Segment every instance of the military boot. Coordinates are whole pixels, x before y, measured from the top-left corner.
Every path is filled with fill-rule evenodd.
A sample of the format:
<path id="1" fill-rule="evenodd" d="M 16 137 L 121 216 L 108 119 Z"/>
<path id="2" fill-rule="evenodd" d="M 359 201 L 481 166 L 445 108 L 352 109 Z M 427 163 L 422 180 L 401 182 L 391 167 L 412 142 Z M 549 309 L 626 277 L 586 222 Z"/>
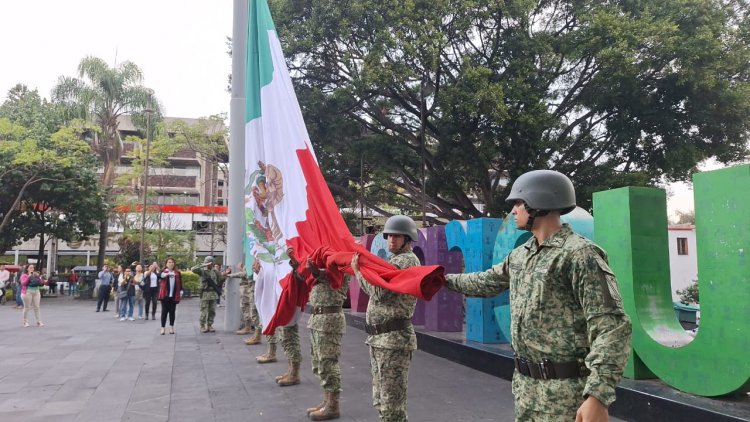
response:
<path id="1" fill-rule="evenodd" d="M 212 325 L 208 325 L 207 327 L 207 331 L 210 332 L 215 332 L 215 330 Z"/>
<path id="2" fill-rule="evenodd" d="M 324 391 L 323 397 L 323 401 L 318 405 L 317 406 L 306 409 L 306 414 L 309 416 L 311 412 L 314 412 L 320 410 L 324 408 L 327 402 L 328 396 L 329 393 Z"/>
<path id="3" fill-rule="evenodd" d="M 280 380 L 285 378 L 288 377 L 292 370 L 292 363 L 290 362 L 288 362 L 288 366 L 286 371 L 284 374 L 275 377 L 275 381 L 278 383 Z"/>
<path id="4" fill-rule="evenodd" d="M 269 347 L 268 352 L 260 356 L 256 357 L 256 361 L 261 364 L 269 363 L 277 361 L 276 356 L 276 343 L 269 343 Z"/>
<path id="5" fill-rule="evenodd" d="M 209 332 L 208 331 L 207 326 L 202 324 L 201 325 L 200 332 L 203 333 Z"/>
<path id="6" fill-rule="evenodd" d="M 244 335 L 252 333 L 253 331 L 252 327 L 249 321 L 246 320 L 243 328 L 237 331 L 236 332 L 237 335 Z"/>
<path id="7" fill-rule="evenodd" d="M 282 378 L 277 382 L 279 386 L 290 386 L 300 384 L 299 370 L 300 368 L 300 362 L 295 362 L 291 364 L 291 370 L 287 377 Z"/>
<path id="8" fill-rule="evenodd" d="M 253 345 L 260 344 L 261 342 L 261 330 L 257 327 L 253 336 L 248 338 L 244 341 L 246 345 Z"/>
<path id="9" fill-rule="evenodd" d="M 309 418 L 314 421 L 322 421 L 326 420 L 337 419 L 340 417 L 339 404 L 339 392 L 328 392 L 327 395 L 327 399 L 325 407 L 317 411 L 312 412 L 309 414 Z"/>

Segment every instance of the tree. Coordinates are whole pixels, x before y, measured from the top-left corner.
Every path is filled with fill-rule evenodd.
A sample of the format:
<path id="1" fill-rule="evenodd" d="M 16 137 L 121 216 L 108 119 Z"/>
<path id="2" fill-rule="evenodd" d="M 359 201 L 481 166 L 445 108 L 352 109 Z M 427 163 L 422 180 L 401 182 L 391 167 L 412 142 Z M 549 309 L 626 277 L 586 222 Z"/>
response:
<path id="1" fill-rule="evenodd" d="M 89 146 L 81 140 L 81 128 L 64 127 L 47 138 L 29 138 L 30 132 L 21 126 L 11 122 L 6 118 L 0 116 L 0 165 L 4 170 L 0 175 L 0 182 L 9 194 L 0 199 L 3 218 L 0 224 L 1 244 L 0 253 L 24 240 L 40 236 L 40 258 L 43 254 L 45 233 L 66 241 L 81 240 L 96 232 L 93 222 L 105 215 L 102 197 L 95 171 L 95 163 L 89 153 Z"/>
<path id="2" fill-rule="evenodd" d="M 53 90 L 52 97 L 54 101 L 64 107 L 68 116 L 81 117 L 95 125 L 96 129 L 92 142 L 92 146 L 103 165 L 102 185 L 106 187 L 112 187 L 115 179 L 115 170 L 122 156 L 122 143 L 118 131 L 120 117 L 126 114 L 134 115 L 134 121 L 141 120 L 152 100 L 152 91 L 141 85 L 143 76 L 140 68 L 132 62 L 126 61 L 114 67 L 109 67 L 103 59 L 89 56 L 81 60 L 78 67 L 78 78 L 61 76 Z M 108 230 L 108 218 L 100 220 L 100 239 L 97 266 L 102 267 L 105 258 Z"/>
<path id="3" fill-rule="evenodd" d="M 445 218 L 463 218 L 501 214 L 506 207 L 503 200 L 514 178 L 531 169 L 550 168 L 570 175 L 579 189 L 579 203 L 588 208 L 593 191 L 626 185 L 654 185 L 664 176 L 669 180 L 686 180 L 701 160 L 714 156 L 723 164 L 744 157 L 750 125 L 750 46 L 750 29 L 747 2 L 700 0 L 647 0 L 631 2 L 440 0 L 414 2 L 358 0 L 344 2 L 275 0 L 270 3 L 307 125 L 331 190 L 341 198 L 356 202 L 362 160 L 372 169 L 365 200 L 376 210 L 383 200 L 410 214 L 421 210 L 422 170 L 425 165 L 428 211 Z M 475 202 L 484 203 L 485 211 L 481 213 Z"/>

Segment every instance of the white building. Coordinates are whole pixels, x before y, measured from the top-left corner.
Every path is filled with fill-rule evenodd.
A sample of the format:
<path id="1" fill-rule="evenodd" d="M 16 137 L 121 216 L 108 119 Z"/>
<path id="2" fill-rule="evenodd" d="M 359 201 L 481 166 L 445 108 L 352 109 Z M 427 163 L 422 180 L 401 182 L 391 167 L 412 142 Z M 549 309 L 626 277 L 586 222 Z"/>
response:
<path id="1" fill-rule="evenodd" d="M 681 224 L 668 227 L 668 239 L 670 262 L 670 269 L 673 301 L 679 301 L 679 296 L 675 291 L 684 289 L 698 279 L 697 258 L 697 250 L 695 226 L 691 224 Z"/>

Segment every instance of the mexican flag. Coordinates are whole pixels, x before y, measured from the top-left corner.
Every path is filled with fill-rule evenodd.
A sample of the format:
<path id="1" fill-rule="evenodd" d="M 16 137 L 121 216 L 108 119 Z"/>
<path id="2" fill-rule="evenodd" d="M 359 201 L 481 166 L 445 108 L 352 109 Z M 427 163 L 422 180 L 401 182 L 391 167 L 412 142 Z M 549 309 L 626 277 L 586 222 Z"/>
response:
<path id="1" fill-rule="evenodd" d="M 323 247 L 334 252 L 356 252 L 372 255 L 356 244 L 344 221 L 320 171 L 303 119 L 266 0 L 251 0 L 249 9 L 246 90 L 245 214 L 246 226 L 245 254 L 248 269 L 257 258 L 263 268 L 256 280 L 256 304 L 266 333 L 273 332 L 274 326 L 282 326 L 295 321 L 294 316 L 306 301 L 305 285 L 292 276 L 286 249 L 292 246 L 296 258 L 304 264 L 306 258 Z M 410 275 L 402 278 L 406 284 L 419 286 L 425 277 Z M 373 255 L 364 260 L 380 260 L 380 264 L 390 265 Z"/>

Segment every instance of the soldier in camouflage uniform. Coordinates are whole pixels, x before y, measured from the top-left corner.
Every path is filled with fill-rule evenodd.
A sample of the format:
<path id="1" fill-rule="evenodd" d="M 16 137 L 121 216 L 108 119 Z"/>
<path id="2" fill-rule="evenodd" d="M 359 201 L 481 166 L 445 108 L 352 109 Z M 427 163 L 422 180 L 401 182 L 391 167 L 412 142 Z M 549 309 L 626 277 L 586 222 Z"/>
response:
<path id="1" fill-rule="evenodd" d="M 407 396 L 408 372 L 413 350 L 417 349 L 416 336 L 411 321 L 417 301 L 415 297 L 374 286 L 365 280 L 359 270 L 358 255 L 354 254 L 351 265 L 361 289 L 370 296 L 366 314 L 366 330 L 369 335 L 366 342 L 370 347 L 371 372 L 373 379 L 373 406 L 378 410 L 380 421 L 395 422 L 407 421 Z M 401 269 L 420 265 L 420 261 L 412 251 L 411 242 L 417 240 L 416 223 L 407 216 L 397 215 L 389 218 L 384 226 L 384 236 L 388 242 L 388 248 L 393 255 L 389 258 L 390 263 Z"/>
<path id="2" fill-rule="evenodd" d="M 229 269 L 222 274 L 214 268 L 214 258 L 208 255 L 204 260 L 203 264 L 195 266 L 190 270 L 201 277 L 200 312 L 200 333 L 214 332 L 215 330 L 212 325 L 214 320 L 216 305 L 218 297 L 218 287 L 223 281 L 227 274 L 229 274 Z"/>
<path id="3" fill-rule="evenodd" d="M 343 304 L 346 299 L 349 283 L 349 278 L 345 277 L 343 284 L 337 289 L 332 289 L 326 276 L 325 269 L 317 268 L 312 261 L 308 260 L 306 266 L 315 279 L 315 283 L 310 293 L 309 302 L 312 309 L 308 324 L 310 331 L 312 366 L 313 373 L 319 377 L 324 394 L 323 401 L 318 405 L 307 409 L 306 412 L 311 420 L 318 421 L 336 419 L 340 417 L 339 404 L 339 396 L 342 389 L 339 361 L 342 348 L 342 340 L 345 330 L 345 320 L 343 310 Z M 298 263 L 295 259 L 291 257 L 290 262 L 295 271 L 295 277 Z M 287 254 L 292 257 L 292 253 Z"/>
<path id="4" fill-rule="evenodd" d="M 239 284 L 240 290 L 241 308 L 243 319 L 243 328 L 235 332 L 239 335 L 249 334 L 254 332 L 255 335 L 246 339 L 244 344 L 258 344 L 253 341 L 257 336 L 259 343 L 260 333 L 259 318 L 254 302 L 254 296 L 255 282 L 253 276 L 245 271 L 244 264 L 240 263 L 238 266 L 239 271 L 228 275 L 227 278 L 232 278 L 239 277 L 241 280 Z"/>
<path id="5" fill-rule="evenodd" d="M 527 172 L 516 180 L 506 201 L 514 205 L 513 212 L 519 229 L 529 230 L 534 234 L 525 244 L 514 249 L 503 262 L 483 272 L 447 275 L 447 285 L 449 289 L 472 296 L 493 296 L 510 287 L 512 345 L 516 354 L 516 368 L 512 383 L 515 400 L 516 421 L 605 421 L 608 417 L 608 406 L 615 401 L 615 388 L 621 377 L 630 349 L 631 323 L 623 309 L 616 278 L 608 266 L 606 253 L 592 242 L 574 233 L 567 224 L 561 224 L 560 216 L 575 209 L 575 193 L 571 181 L 560 173 L 548 170 Z"/>
<path id="6" fill-rule="evenodd" d="M 302 359 L 299 333 L 298 328 L 298 323 L 293 325 L 287 326 L 279 328 L 278 338 L 281 343 L 284 353 L 288 360 L 288 367 L 286 373 L 274 378 L 279 386 L 290 386 L 300 384 L 299 371 Z"/>
<path id="7" fill-rule="evenodd" d="M 255 345 L 261 343 L 261 332 L 262 332 L 259 314 L 255 302 L 255 279 L 260 270 L 260 261 L 256 259 L 253 263 L 253 271 L 254 275 L 249 278 L 246 292 L 249 303 L 250 323 L 254 328 L 254 332 L 253 336 L 247 338 L 243 341 L 247 345 Z M 244 309 L 243 314 L 244 316 Z"/>

